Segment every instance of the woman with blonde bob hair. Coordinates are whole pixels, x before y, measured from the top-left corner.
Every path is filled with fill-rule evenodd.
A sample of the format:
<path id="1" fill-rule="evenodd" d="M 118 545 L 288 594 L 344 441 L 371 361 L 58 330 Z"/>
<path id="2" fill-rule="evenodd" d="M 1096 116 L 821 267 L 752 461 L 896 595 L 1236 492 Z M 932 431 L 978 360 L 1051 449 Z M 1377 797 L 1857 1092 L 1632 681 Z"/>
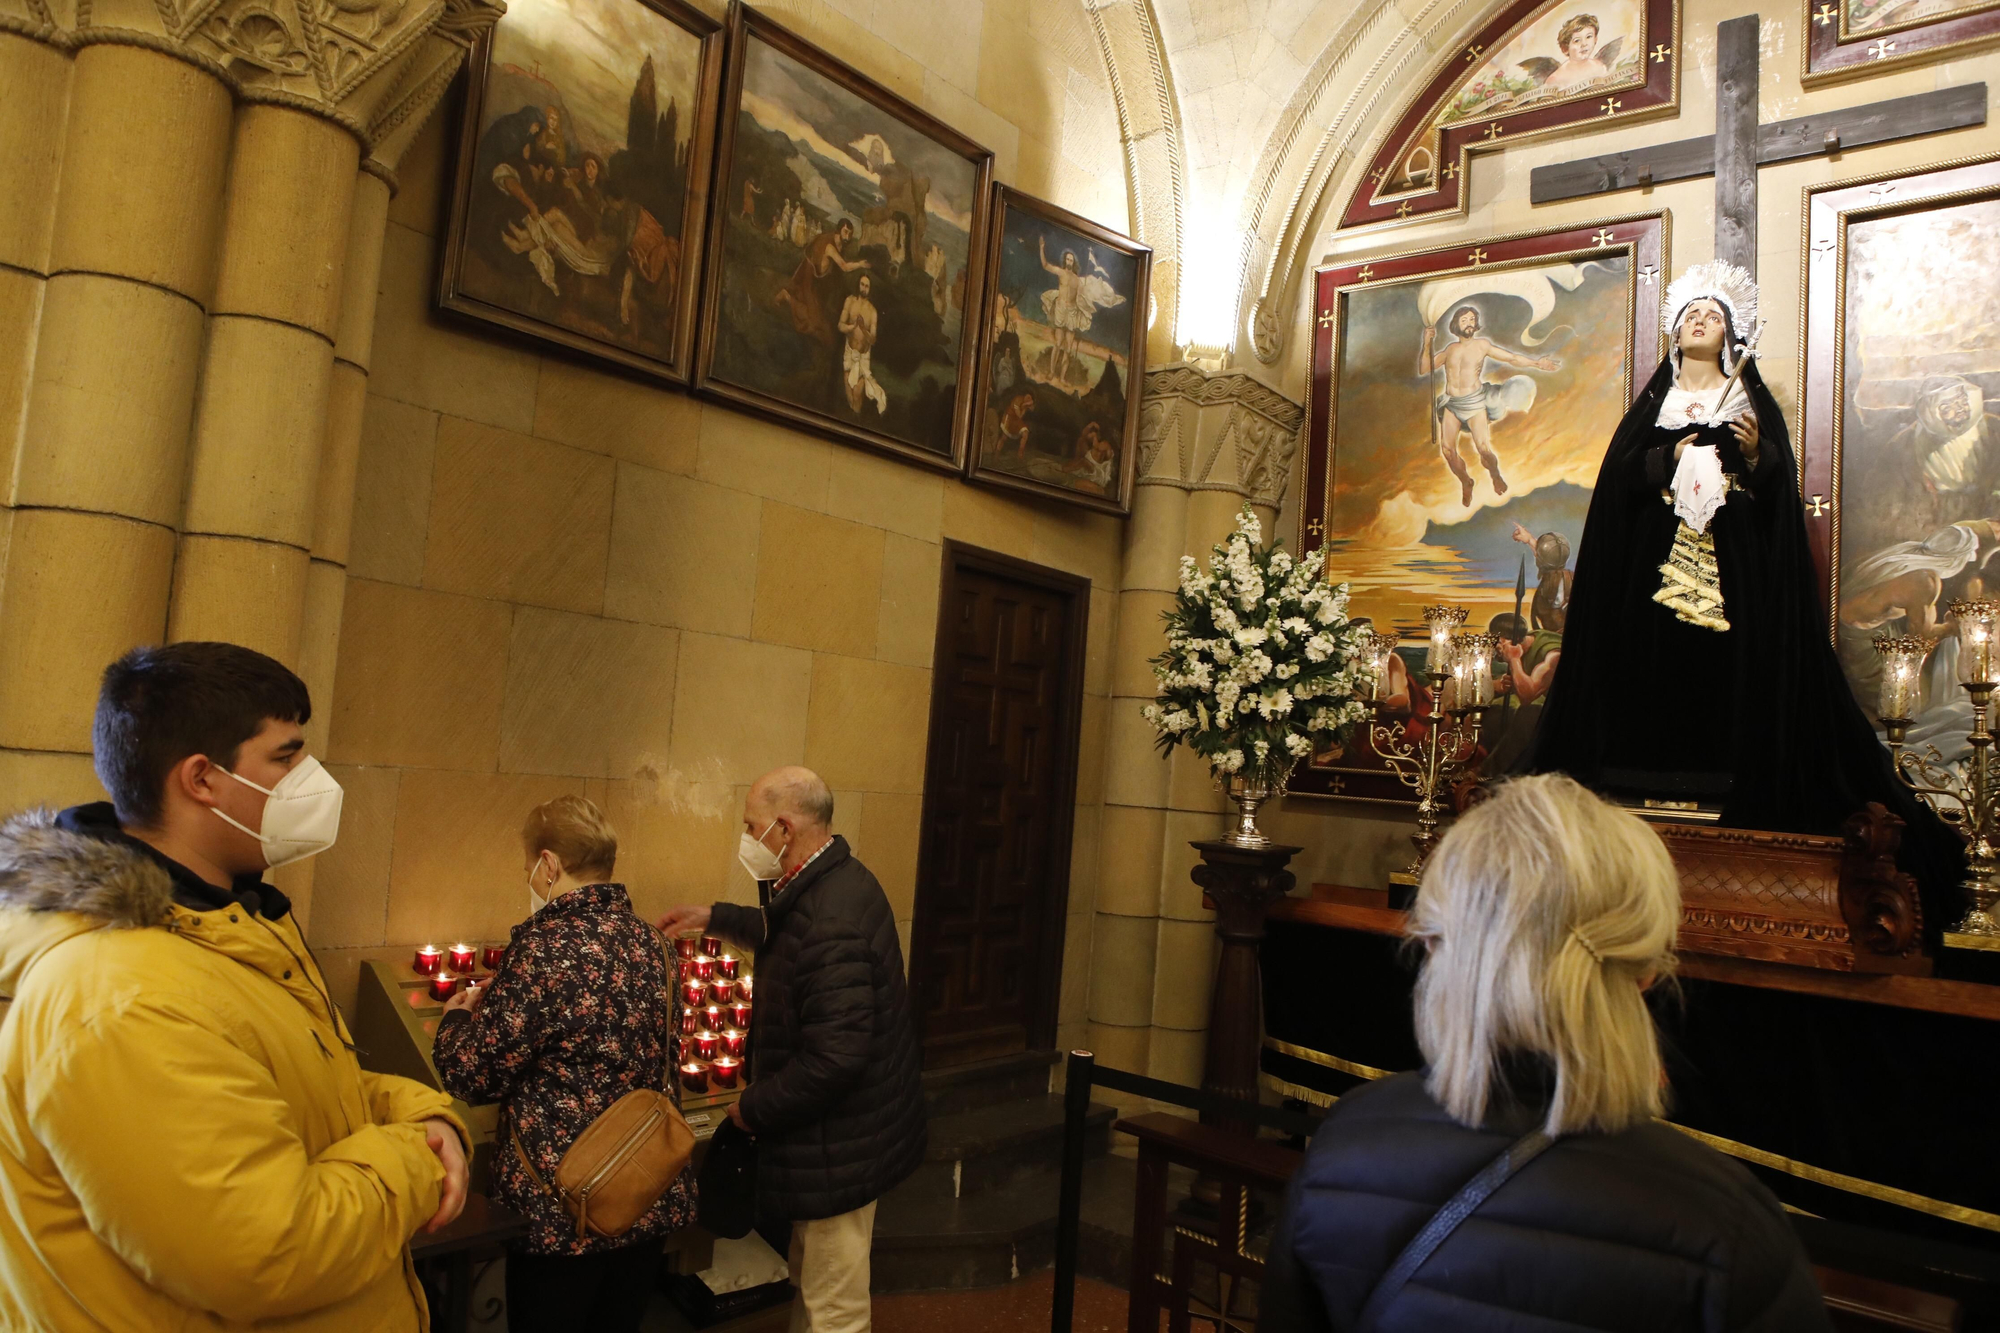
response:
<path id="1" fill-rule="evenodd" d="M 1808 1261 L 1777 1200 L 1741 1166 L 1661 1122 L 1666 1082 L 1645 990 L 1671 975 L 1680 909 L 1677 873 L 1662 842 L 1643 822 L 1559 774 L 1513 780 L 1459 820 L 1429 860 L 1407 930 L 1424 955 L 1414 999 L 1414 1025 L 1427 1068 L 1363 1086 L 1336 1102 L 1294 1179 L 1271 1254 L 1262 1325 L 1272 1330 L 1595 1329 L 1629 1333 L 1787 1333 L 1830 1328 Z"/>

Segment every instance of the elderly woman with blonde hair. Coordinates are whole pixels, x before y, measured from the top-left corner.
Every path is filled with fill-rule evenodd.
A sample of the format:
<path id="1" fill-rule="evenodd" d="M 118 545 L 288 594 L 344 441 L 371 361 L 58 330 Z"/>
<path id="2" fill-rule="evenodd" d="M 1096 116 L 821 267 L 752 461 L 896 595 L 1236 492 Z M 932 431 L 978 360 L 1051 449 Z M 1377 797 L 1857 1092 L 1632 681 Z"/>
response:
<path id="1" fill-rule="evenodd" d="M 1427 1068 L 1364 1086 L 1336 1102 L 1293 1181 L 1272 1251 L 1262 1325 L 1272 1330 L 1605 1330 L 1620 1333 L 1773 1333 L 1830 1328 L 1808 1261 L 1777 1200 L 1741 1166 L 1660 1121 L 1667 1094 L 1657 1035 L 1643 992 L 1672 972 L 1680 906 L 1677 875 L 1662 842 L 1643 822 L 1558 774 L 1511 781 L 1458 822 L 1429 861 L 1408 927 L 1425 956 L 1415 995 L 1415 1027 Z"/>

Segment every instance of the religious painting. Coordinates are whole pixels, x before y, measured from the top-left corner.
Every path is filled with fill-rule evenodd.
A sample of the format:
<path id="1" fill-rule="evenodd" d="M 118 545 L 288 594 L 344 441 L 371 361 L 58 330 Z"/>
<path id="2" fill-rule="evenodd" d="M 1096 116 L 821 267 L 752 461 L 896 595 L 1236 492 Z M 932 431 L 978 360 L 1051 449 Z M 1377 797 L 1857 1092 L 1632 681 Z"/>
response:
<path id="1" fill-rule="evenodd" d="M 1150 249 L 1073 213 L 1009 187 L 996 185 L 986 267 L 986 314 L 977 370 L 970 476 L 1121 515 L 1129 512 L 1144 363 L 1144 326 L 1151 258 Z"/>
<path id="2" fill-rule="evenodd" d="M 1671 113 L 1678 105 L 1679 0 L 1515 0 L 1487 22 L 1468 44 L 1449 52 L 1396 122 L 1343 211 L 1339 229 L 1348 231 L 1466 214 L 1465 178 L 1474 157 L 1528 138 Z"/>
<path id="3" fill-rule="evenodd" d="M 1815 559 L 1828 582 L 1831 631 L 1847 678 L 1865 712 L 1876 721 L 1882 669 L 1872 641 L 1880 634 L 1910 634 L 1938 641 L 1924 663 L 1909 741 L 1920 748 L 1933 743 L 1952 762 L 1969 756 L 1970 704 L 1955 680 L 1956 651 L 1950 602 L 2000 594 L 2000 288 L 1991 277 L 2000 264 L 2000 158 L 1942 169 L 1833 183 L 1807 190 L 1806 382 L 1801 407 L 1803 489 Z"/>
<path id="4" fill-rule="evenodd" d="M 723 50 L 720 25 L 681 0 L 510 0 L 506 15 L 474 44 L 439 294 L 440 307 L 677 383 L 687 383 L 692 369 L 695 304 Z"/>
<path id="5" fill-rule="evenodd" d="M 1809 84 L 1861 76 L 1950 53 L 1959 53 L 2000 38 L 2000 0 L 1805 0 L 1805 41 L 1802 45 L 1803 78 Z"/>
<path id="6" fill-rule="evenodd" d="M 962 470 L 971 414 L 991 153 L 749 7 L 733 5 L 703 310 L 703 341 L 697 384 L 704 392 L 791 424 L 946 470 Z"/>
<path id="7" fill-rule="evenodd" d="M 1576 551 L 1604 453 L 1629 403 L 1661 356 L 1659 304 L 1667 267 L 1668 219 L 1658 213 L 1339 265 L 1318 271 L 1299 549 L 1326 548 L 1328 579 L 1350 585 L 1350 616 L 1405 641 L 1391 662 L 1384 706 L 1390 720 L 1421 723 L 1435 703 L 1422 677 L 1426 605 L 1467 607 L 1469 627 L 1498 635 L 1494 708 L 1482 736 L 1489 771 L 1502 771 L 1526 753 L 1559 664 Z M 1377 800 L 1414 799 L 1361 734 L 1315 755 L 1293 775 L 1291 791 Z"/>

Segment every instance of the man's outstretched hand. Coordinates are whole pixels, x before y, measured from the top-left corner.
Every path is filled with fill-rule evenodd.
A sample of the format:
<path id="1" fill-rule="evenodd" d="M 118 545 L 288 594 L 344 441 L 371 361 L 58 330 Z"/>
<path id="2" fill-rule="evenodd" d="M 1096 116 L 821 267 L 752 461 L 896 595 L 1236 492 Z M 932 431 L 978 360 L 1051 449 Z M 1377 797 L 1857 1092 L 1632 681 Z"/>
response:
<path id="1" fill-rule="evenodd" d="M 673 908 L 657 922 L 659 930 L 670 937 L 682 933 L 707 929 L 711 916 L 711 907 L 690 905 Z"/>

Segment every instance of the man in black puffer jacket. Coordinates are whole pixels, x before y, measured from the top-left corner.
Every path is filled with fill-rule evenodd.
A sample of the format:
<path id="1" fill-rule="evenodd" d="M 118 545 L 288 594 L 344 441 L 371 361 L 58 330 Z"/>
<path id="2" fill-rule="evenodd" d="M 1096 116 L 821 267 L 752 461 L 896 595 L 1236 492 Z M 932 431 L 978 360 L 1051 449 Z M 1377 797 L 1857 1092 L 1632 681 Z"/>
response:
<path id="1" fill-rule="evenodd" d="M 739 857 L 754 879 L 773 882 L 768 906 L 760 909 L 722 903 L 677 909 L 659 923 L 668 934 L 699 928 L 756 951 L 750 1085 L 729 1114 L 757 1140 L 759 1213 L 793 1222 L 790 1262 L 810 1333 L 866 1333 L 870 1326 L 869 1256 L 876 1200 L 912 1173 L 925 1157 L 926 1131 L 919 1056 L 893 910 L 875 877 L 830 830 L 834 800 L 824 781 L 810 770 L 791 766 L 768 773 L 752 786 L 746 800 Z"/>

